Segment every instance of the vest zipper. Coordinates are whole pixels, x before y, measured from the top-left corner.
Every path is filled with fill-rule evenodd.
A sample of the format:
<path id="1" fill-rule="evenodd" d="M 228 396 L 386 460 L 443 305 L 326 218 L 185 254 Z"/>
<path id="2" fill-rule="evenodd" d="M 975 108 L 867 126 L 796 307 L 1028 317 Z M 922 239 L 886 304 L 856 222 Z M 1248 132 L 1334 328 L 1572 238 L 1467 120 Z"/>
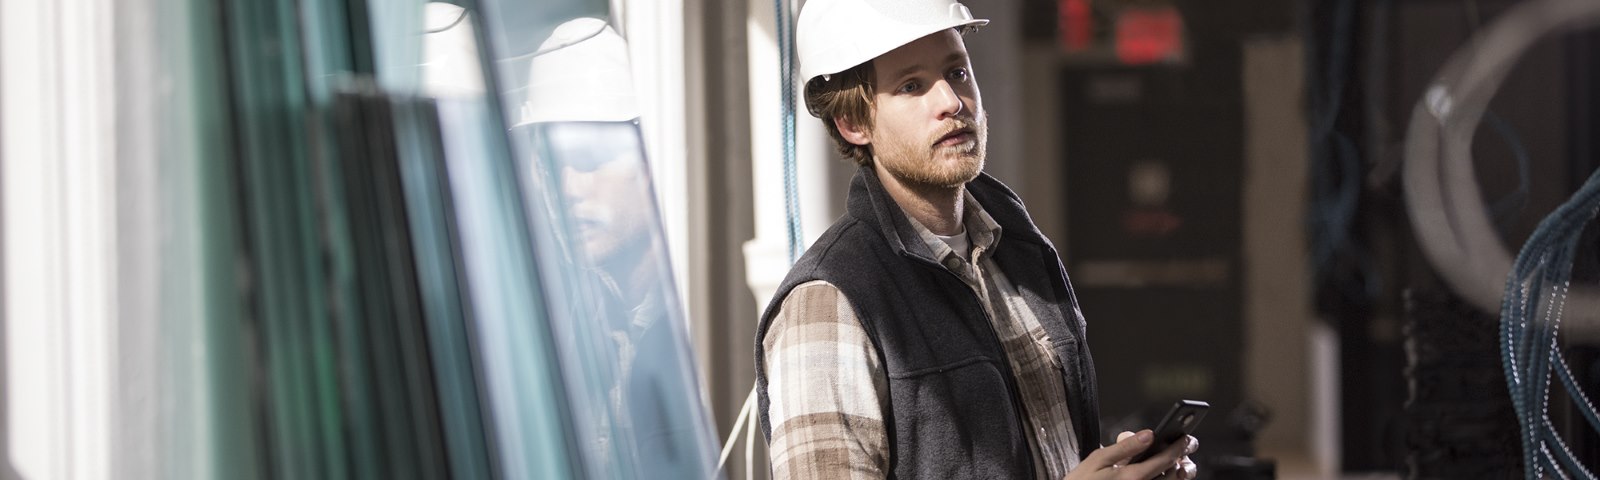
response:
<path id="1" fill-rule="evenodd" d="M 1033 444 L 1034 440 L 1030 439 L 1031 432 L 1029 428 L 1030 424 L 1027 420 L 1027 407 L 1023 402 L 1017 386 L 1018 379 L 1010 364 L 1010 357 L 993 324 L 993 318 L 987 306 L 982 299 L 964 279 L 939 263 L 913 256 L 926 263 L 932 264 L 937 269 L 953 277 L 961 284 L 967 286 L 967 292 L 979 307 L 985 324 L 1001 354 L 1002 358 L 1000 362 L 1006 377 L 1007 390 L 1013 404 L 1016 408 L 1015 419 L 1018 423 L 1019 429 L 1024 435 L 1023 439 L 1028 446 L 1028 460 L 1026 464 L 1030 474 L 1027 478 L 1034 479 L 1039 478 L 1040 473 L 1035 470 L 1037 462 L 1041 460 L 1033 458 L 1034 452 Z"/>

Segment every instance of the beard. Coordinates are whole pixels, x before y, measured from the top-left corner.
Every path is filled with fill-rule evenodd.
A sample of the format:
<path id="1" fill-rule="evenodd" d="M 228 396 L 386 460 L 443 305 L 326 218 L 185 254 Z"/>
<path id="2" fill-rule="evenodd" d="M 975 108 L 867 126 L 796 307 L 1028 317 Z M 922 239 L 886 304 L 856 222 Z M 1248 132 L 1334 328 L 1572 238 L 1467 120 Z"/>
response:
<path id="1" fill-rule="evenodd" d="M 986 156 L 987 136 L 987 121 L 980 119 L 955 118 L 950 121 L 928 138 L 882 141 L 872 145 L 875 161 L 881 163 L 888 172 L 910 187 L 954 188 L 964 185 L 976 178 L 983 168 Z M 971 129 L 973 138 L 960 144 L 948 146 L 935 144 L 943 137 L 963 128 Z"/>

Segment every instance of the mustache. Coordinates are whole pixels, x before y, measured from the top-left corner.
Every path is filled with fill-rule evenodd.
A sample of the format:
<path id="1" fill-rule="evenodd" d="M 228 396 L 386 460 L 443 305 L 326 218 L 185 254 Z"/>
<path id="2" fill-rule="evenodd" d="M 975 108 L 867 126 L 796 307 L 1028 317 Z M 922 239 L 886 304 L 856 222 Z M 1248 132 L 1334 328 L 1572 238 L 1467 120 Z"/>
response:
<path id="1" fill-rule="evenodd" d="M 935 138 L 935 144 L 953 135 L 960 133 L 971 133 L 975 135 L 980 124 L 976 119 L 963 117 L 954 117 L 948 122 L 946 127 L 940 130 L 940 133 Z"/>

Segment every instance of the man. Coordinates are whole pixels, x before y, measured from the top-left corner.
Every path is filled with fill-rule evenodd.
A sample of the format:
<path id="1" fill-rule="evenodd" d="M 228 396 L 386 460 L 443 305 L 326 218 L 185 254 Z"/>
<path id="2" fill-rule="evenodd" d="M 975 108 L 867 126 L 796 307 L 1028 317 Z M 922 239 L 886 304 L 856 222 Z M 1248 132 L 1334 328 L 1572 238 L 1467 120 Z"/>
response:
<path id="1" fill-rule="evenodd" d="M 1190 436 L 1141 463 L 1124 465 L 1152 443 L 1150 432 L 1124 433 L 1114 445 L 1100 449 L 1095 377 L 1084 334 L 1085 324 L 1056 251 L 1033 224 L 1017 196 L 982 170 L 987 138 L 986 117 L 961 34 L 988 21 L 976 19 L 956 0 L 809 0 L 797 22 L 798 51 L 808 111 L 821 118 L 841 152 L 861 166 L 850 188 L 846 214 L 816 241 L 790 271 L 757 329 L 756 356 L 761 417 L 776 478 L 1194 478 L 1196 466 L 1186 458 L 1197 443 Z"/>

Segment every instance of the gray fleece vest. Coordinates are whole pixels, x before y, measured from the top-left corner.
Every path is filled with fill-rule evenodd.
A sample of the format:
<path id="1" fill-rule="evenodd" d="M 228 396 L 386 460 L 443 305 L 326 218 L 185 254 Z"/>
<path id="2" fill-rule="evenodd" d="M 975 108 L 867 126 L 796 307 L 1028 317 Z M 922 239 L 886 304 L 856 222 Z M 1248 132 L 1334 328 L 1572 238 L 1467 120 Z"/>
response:
<path id="1" fill-rule="evenodd" d="M 943 268 L 881 185 L 873 169 L 861 167 L 852 182 L 845 214 L 821 236 L 792 268 L 763 315 L 756 333 L 755 353 L 760 419 L 764 434 L 771 441 L 770 405 L 762 340 L 785 297 L 795 286 L 818 279 L 836 286 L 849 301 L 877 351 L 888 376 L 889 406 L 884 422 L 888 434 L 890 475 L 901 479 L 1028 479 L 1037 477 L 1024 421 L 1026 413 L 1006 356 L 977 295 L 956 276 Z M 1068 403 L 1082 458 L 1098 447 L 1100 434 L 1095 374 L 1084 333 L 1085 324 L 1064 269 L 1052 244 L 1040 234 L 1015 193 L 984 173 L 966 187 L 1003 230 L 993 260 L 1017 288 L 1042 323 L 1062 364 Z"/>

